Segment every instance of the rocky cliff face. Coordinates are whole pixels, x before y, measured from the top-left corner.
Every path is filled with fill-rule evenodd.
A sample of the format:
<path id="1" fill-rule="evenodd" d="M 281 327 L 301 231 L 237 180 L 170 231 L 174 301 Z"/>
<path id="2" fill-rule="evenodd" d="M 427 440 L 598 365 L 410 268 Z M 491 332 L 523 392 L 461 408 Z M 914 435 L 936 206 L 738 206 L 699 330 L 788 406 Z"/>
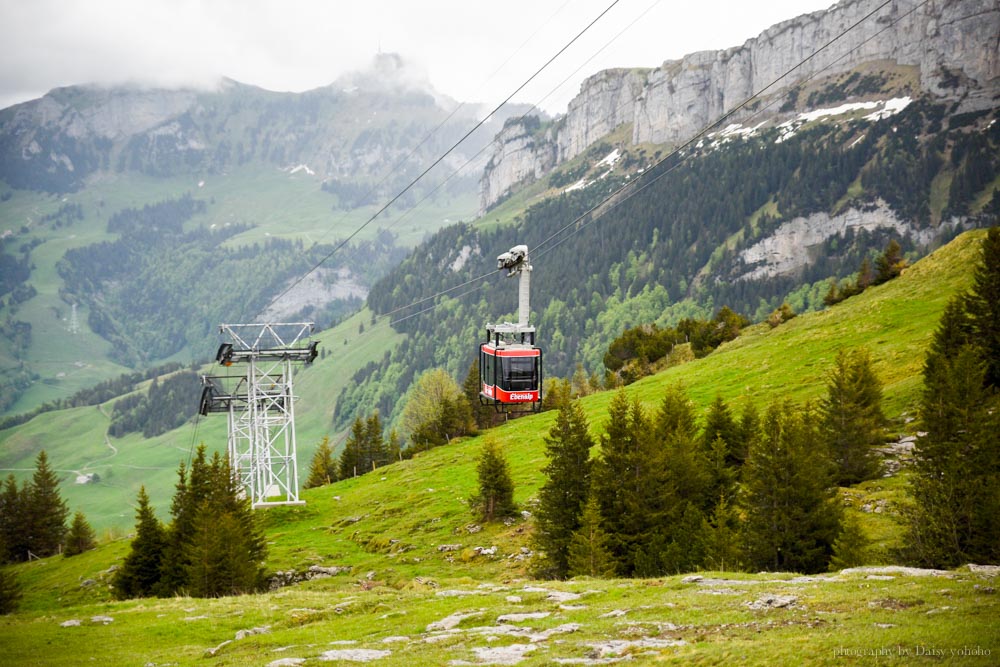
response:
<path id="1" fill-rule="evenodd" d="M 533 147 L 510 151 L 500 142 L 481 183 L 481 205 L 484 211 L 505 195 L 516 181 L 507 180 L 506 174 L 523 176 L 531 172 L 525 165 L 546 163 L 538 156 L 556 154 L 556 164 L 573 158 L 613 129 L 631 122 L 633 143 L 680 144 L 810 56 L 817 47 L 835 40 L 828 48 L 796 69 L 794 75 L 766 90 L 768 102 L 785 98 L 793 88 L 809 80 L 830 77 L 872 62 L 917 70 L 916 89 L 911 92 L 958 100 L 961 112 L 992 107 L 1000 86 L 1000 7 L 995 0 L 932 0 L 914 11 L 915 2 L 893 3 L 835 41 L 839 35 L 871 13 L 879 4 L 878 0 L 844 0 L 828 10 L 809 14 L 775 25 L 737 48 L 693 53 L 677 61 L 667 61 L 654 70 L 608 70 L 586 80 L 562 119 L 552 126 L 549 141 L 536 141 Z M 737 122 L 754 112 L 748 110 L 732 118 Z M 803 100 L 799 99 L 798 110 L 803 110 Z"/>

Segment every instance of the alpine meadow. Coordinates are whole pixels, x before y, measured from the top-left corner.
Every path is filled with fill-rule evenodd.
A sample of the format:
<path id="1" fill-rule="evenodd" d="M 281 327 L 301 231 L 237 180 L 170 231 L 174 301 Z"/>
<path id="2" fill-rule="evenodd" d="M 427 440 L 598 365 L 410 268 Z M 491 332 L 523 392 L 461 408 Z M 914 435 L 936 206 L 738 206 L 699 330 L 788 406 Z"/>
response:
<path id="1" fill-rule="evenodd" d="M 842 0 L 825 9 L 785 20 L 731 48 L 691 53 L 658 65 L 592 70 L 564 111 L 553 115 L 532 104 L 459 102 L 438 89 L 408 54 L 379 52 L 368 65 L 306 92 L 277 92 L 227 78 L 212 86 L 80 83 L 0 111 L 0 665 L 297 665 L 808 664 L 996 664 L 1000 649 L 1000 57 L 1000 8 L 989 0 Z M 653 8 L 611 4 L 639 24 Z M 617 40 L 594 16 L 582 32 Z"/>

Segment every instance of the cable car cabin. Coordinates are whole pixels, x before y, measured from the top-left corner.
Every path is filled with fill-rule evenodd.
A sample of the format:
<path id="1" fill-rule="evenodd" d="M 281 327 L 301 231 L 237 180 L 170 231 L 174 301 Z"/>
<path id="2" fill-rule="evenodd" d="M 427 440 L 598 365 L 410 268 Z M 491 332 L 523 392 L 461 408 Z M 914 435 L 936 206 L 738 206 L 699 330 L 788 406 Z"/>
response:
<path id="1" fill-rule="evenodd" d="M 531 404 L 531 409 L 536 410 L 540 409 L 542 377 L 542 350 L 526 343 L 507 343 L 500 341 L 489 341 L 479 345 L 480 356 L 481 402 L 485 404 L 493 403 L 499 409 L 501 405 Z"/>

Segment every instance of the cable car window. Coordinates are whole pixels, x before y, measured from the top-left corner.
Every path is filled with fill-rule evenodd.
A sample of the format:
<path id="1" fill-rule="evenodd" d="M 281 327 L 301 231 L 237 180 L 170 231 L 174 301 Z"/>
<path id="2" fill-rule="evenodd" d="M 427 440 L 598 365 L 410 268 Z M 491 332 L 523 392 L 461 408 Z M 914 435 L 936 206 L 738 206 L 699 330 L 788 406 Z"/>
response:
<path id="1" fill-rule="evenodd" d="M 502 359 L 503 377 L 503 388 L 507 390 L 530 390 L 534 389 L 535 379 L 536 375 L 535 370 L 536 357 L 506 357 Z"/>

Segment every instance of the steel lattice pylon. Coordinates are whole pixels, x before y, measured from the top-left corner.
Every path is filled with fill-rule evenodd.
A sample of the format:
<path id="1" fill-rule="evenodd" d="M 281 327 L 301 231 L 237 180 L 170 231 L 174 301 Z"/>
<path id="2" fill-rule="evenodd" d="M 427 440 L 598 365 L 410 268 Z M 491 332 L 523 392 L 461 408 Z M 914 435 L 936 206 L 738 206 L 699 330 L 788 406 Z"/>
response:
<path id="1" fill-rule="evenodd" d="M 312 323 L 268 323 L 264 324 L 220 324 L 220 332 L 231 340 L 220 345 L 216 359 L 223 366 L 230 367 L 236 363 L 246 363 L 246 374 L 240 375 L 204 376 L 200 410 L 203 415 L 213 412 L 226 412 L 228 416 L 228 457 L 232 468 L 255 508 L 271 505 L 304 504 L 299 500 L 294 416 L 293 364 L 310 363 L 317 357 L 317 342 L 308 340 L 313 328 Z"/>

